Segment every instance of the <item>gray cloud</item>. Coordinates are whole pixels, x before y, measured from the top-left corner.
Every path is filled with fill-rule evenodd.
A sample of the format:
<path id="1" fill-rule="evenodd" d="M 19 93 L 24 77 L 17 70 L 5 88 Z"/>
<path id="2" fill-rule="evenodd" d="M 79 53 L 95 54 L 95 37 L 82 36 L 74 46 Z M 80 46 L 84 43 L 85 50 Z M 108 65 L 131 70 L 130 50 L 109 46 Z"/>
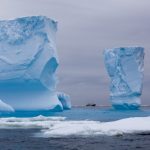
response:
<path id="1" fill-rule="evenodd" d="M 93 101 L 99 104 L 108 104 L 109 84 L 109 80 L 104 66 L 102 53 L 104 48 L 111 48 L 113 47 L 139 45 L 145 47 L 146 56 L 145 59 L 145 72 L 143 96 L 142 95 L 143 104 L 150 104 L 149 98 L 150 96 L 149 92 L 150 84 L 150 65 L 149 67 L 150 59 L 150 47 L 149 43 L 150 37 L 149 31 L 150 31 L 150 0 L 78 0 L 74 1 L 68 0 L 0 0 L 0 19 L 10 19 L 23 16 L 34 15 L 45 15 L 58 21 L 57 43 L 60 62 L 60 66 L 57 73 L 60 79 L 58 89 L 70 94 L 72 98 L 73 104 L 84 104 Z"/>

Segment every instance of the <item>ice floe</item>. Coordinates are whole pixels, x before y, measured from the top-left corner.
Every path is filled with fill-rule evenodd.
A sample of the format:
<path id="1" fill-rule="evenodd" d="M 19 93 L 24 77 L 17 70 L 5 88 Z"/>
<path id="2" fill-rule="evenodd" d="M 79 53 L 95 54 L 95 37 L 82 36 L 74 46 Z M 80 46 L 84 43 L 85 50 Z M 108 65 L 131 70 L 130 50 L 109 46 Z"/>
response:
<path id="1" fill-rule="evenodd" d="M 86 136 L 105 135 L 111 136 L 114 135 L 121 135 L 125 133 L 135 133 L 146 132 L 150 132 L 150 117 L 136 117 L 123 119 L 115 121 L 109 122 L 92 121 L 86 120 L 78 121 L 68 120 L 67 121 L 65 117 L 52 117 L 36 116 L 38 117 L 26 118 L 17 118 L 13 117 L 5 118 L 0 118 L 0 129 L 4 129 L 29 128 L 37 128 L 41 129 L 41 132 L 37 134 L 38 136 L 43 137 L 60 137 L 73 135 L 76 136 Z"/>

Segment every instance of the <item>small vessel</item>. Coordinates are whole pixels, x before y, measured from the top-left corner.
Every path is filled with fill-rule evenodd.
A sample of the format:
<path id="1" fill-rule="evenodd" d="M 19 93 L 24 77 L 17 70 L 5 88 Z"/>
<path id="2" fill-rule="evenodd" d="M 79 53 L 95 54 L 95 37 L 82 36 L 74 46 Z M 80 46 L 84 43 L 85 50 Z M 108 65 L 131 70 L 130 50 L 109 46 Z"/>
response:
<path id="1" fill-rule="evenodd" d="M 91 107 L 89 106 L 95 107 L 97 105 L 94 103 L 90 103 L 86 104 L 87 107 Z"/>

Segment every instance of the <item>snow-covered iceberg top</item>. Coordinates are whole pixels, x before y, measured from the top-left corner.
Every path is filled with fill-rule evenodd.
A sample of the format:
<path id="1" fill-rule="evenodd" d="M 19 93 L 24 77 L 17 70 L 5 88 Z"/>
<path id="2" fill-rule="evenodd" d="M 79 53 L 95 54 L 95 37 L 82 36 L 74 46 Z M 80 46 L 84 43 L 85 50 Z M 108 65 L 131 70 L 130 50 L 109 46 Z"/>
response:
<path id="1" fill-rule="evenodd" d="M 20 18 L 13 20 L 8 20 L 0 21 L 0 99 L 5 103 L 9 105 L 15 109 L 13 110 L 37 110 L 53 109 L 62 110 L 63 108 L 62 104 L 59 100 L 56 91 L 56 87 L 57 79 L 55 73 L 59 63 L 57 53 L 56 51 L 55 36 L 57 28 L 57 23 L 49 18 L 42 16 L 33 16 L 31 17 L 26 17 Z"/>
<path id="2" fill-rule="evenodd" d="M 144 48 L 140 47 L 119 47 L 121 48 L 107 49 L 104 52 L 104 59 L 106 68 L 109 75 L 111 79 L 110 92 L 110 99 L 112 103 L 113 106 L 118 109 L 137 109 L 140 105 L 141 104 L 140 97 L 142 93 L 142 85 L 144 66 Z"/>
<path id="3" fill-rule="evenodd" d="M 13 129 L 17 128 L 35 128 L 42 129 L 40 133 L 36 135 L 38 136 L 45 137 L 59 137 L 76 135 L 77 136 L 85 136 L 106 135 L 110 136 L 117 135 L 121 135 L 125 133 L 135 133 L 150 132 L 150 117 L 142 117 L 128 118 L 110 122 L 89 121 L 87 120 L 79 121 L 75 121 L 67 120 L 63 117 L 51 117 L 37 116 L 39 117 L 27 118 L 14 118 L 16 117 L 8 118 L 0 118 L 0 129 L 5 129 L 9 128 Z"/>

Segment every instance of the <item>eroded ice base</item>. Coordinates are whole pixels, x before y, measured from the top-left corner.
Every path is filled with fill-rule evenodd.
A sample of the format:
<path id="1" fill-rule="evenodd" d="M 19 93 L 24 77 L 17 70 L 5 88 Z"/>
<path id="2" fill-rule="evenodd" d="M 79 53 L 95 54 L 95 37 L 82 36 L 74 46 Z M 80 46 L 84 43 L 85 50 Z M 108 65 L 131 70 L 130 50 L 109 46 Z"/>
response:
<path id="1" fill-rule="evenodd" d="M 62 111 L 63 109 L 63 108 L 62 104 L 58 98 L 57 94 L 55 91 L 51 91 L 48 89 L 47 89 L 39 83 L 35 83 L 33 84 L 24 82 L 26 83 L 22 84 L 24 83 L 18 84 L 20 83 L 9 84 L 11 83 L 6 84 L 6 83 L 2 86 L 1 84 L 0 89 L 0 97 L 3 102 L 10 106 L 13 110 L 17 111 L 19 110 L 26 111 L 24 110 L 28 111 L 49 110 Z M 0 110 L 1 112 L 4 108 L 4 106 L 3 104 L 2 106 L 0 102 Z"/>
<path id="2" fill-rule="evenodd" d="M 139 109 L 141 105 L 140 97 L 136 96 L 120 97 L 122 96 L 118 97 L 110 97 L 110 98 L 112 105 L 115 109 L 124 110 L 129 110 L 127 109 L 132 110 Z"/>

